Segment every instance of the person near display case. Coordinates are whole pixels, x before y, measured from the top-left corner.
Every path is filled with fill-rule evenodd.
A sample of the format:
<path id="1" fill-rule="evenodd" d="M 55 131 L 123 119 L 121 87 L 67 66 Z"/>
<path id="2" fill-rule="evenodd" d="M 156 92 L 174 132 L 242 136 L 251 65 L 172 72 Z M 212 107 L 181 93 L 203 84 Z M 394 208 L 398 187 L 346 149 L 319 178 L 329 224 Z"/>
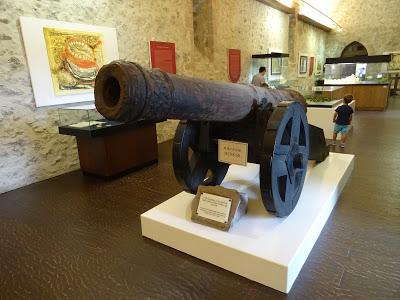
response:
<path id="1" fill-rule="evenodd" d="M 342 134 L 341 135 L 341 140 L 340 147 L 344 149 L 347 138 L 347 134 L 352 120 L 352 116 L 354 112 L 352 107 L 348 104 L 352 102 L 353 98 L 352 94 L 348 94 L 344 96 L 343 101 L 344 103 L 336 108 L 333 118 L 333 122 L 335 123 L 333 133 L 333 140 L 332 145 L 336 145 L 336 141 L 338 133 Z"/>
<path id="2" fill-rule="evenodd" d="M 268 87 L 267 83 L 265 81 L 266 68 L 263 66 L 262 65 L 259 69 L 259 73 L 253 76 L 253 78 L 251 84 L 255 86 L 263 87 L 267 86 Z"/>

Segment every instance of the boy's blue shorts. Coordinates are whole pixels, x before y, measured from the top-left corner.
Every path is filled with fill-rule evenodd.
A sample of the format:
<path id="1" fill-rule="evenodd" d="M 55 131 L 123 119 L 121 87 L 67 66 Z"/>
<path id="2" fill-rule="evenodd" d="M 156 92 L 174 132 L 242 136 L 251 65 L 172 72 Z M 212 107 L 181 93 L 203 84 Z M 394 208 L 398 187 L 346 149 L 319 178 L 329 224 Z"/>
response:
<path id="1" fill-rule="evenodd" d="M 345 134 L 347 133 L 349 129 L 349 125 L 343 125 L 335 124 L 333 129 L 334 133 L 338 133 Z"/>

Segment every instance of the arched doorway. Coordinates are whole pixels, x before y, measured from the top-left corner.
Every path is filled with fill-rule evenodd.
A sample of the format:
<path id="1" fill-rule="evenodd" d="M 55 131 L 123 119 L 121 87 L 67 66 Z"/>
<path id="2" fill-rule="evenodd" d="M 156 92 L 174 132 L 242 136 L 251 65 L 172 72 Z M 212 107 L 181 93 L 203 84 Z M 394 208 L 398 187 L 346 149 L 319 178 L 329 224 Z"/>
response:
<path id="1" fill-rule="evenodd" d="M 341 57 L 345 58 L 346 57 L 365 56 L 369 55 L 368 54 L 368 52 L 365 46 L 360 43 L 356 41 L 353 41 L 353 42 L 346 46 L 343 50 L 341 54 Z"/>

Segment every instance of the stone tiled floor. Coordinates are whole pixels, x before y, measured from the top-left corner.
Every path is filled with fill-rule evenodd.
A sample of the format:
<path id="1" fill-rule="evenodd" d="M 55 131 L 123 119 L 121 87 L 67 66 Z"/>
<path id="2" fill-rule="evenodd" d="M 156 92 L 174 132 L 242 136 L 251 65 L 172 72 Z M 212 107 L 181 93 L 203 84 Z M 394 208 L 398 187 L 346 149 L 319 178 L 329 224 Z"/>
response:
<path id="1" fill-rule="evenodd" d="M 389 109 L 384 112 L 357 112 L 352 133 L 345 149 L 331 148 L 334 151 L 356 154 L 354 172 L 303 268 L 289 295 L 283 294 L 149 240 L 141 237 L 139 214 L 181 191 L 174 178 L 170 160 L 170 143 L 160 145 L 160 163 L 112 181 L 82 176 L 79 172 L 74 172 L 4 194 L 0 195 L 0 299 L 60 299 L 112 299 L 119 298 L 146 299 L 310 299 L 342 298 L 365 299 L 400 299 L 400 97 L 390 99 Z"/>

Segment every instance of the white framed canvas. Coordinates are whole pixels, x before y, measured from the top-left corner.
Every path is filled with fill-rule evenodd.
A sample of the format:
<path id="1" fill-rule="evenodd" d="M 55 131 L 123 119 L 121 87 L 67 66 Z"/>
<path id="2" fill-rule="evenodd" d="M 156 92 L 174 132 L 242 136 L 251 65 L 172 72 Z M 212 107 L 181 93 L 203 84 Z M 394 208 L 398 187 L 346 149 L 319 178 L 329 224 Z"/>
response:
<path id="1" fill-rule="evenodd" d="M 301 77 L 307 77 L 308 73 L 308 58 L 309 60 L 308 54 L 303 53 L 299 53 L 298 64 L 298 76 Z"/>
<path id="2" fill-rule="evenodd" d="M 21 28 L 35 100 L 37 107 L 92 101 L 94 100 L 94 79 L 99 69 L 102 65 L 119 58 L 116 29 L 115 28 L 41 19 L 30 17 L 20 17 Z"/>

